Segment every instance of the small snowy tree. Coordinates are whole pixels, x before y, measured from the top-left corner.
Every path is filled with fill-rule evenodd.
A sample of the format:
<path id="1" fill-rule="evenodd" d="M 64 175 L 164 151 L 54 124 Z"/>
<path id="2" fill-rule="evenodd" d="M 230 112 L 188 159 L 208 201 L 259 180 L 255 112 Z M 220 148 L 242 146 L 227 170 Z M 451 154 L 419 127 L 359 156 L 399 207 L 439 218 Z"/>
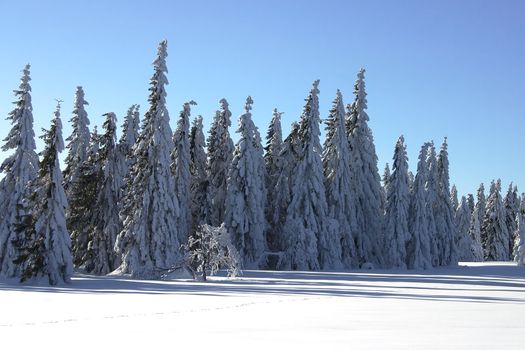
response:
<path id="1" fill-rule="evenodd" d="M 471 218 L 469 230 L 469 234 L 471 239 L 472 244 L 471 247 L 472 261 L 481 262 L 484 260 L 484 253 L 481 238 L 481 226 L 479 221 L 478 208 L 476 207 L 472 213 Z"/>
<path id="2" fill-rule="evenodd" d="M 473 194 L 468 194 L 467 197 L 467 202 L 470 212 L 473 213 L 475 209 L 475 202 Z"/>
<path id="3" fill-rule="evenodd" d="M 510 183 L 509 187 L 505 197 L 503 200 L 503 204 L 505 211 L 505 218 L 508 232 L 509 236 L 509 246 L 510 258 L 512 261 L 513 255 L 513 250 L 516 237 L 515 236 L 517 225 L 516 216 L 519 212 L 520 200 L 519 202 L 517 187 Z"/>
<path id="4" fill-rule="evenodd" d="M 198 227 L 195 235 L 190 236 L 187 243 L 183 246 L 186 254 L 185 258 L 187 266 L 191 269 L 195 277 L 198 272 L 204 282 L 208 275 L 213 275 L 221 268 L 226 268 L 230 277 L 236 277 L 240 272 L 239 254 L 231 242 L 230 236 L 224 226 L 219 227 L 215 227 L 205 224 Z"/>
<path id="5" fill-rule="evenodd" d="M 470 211 L 466 198 L 462 195 L 461 201 L 457 208 L 455 217 L 456 235 L 456 242 L 458 258 L 459 261 L 473 261 L 475 257 L 473 256 L 472 251 L 473 242 L 469 233 L 470 232 L 471 218 L 472 214 Z"/>
<path id="6" fill-rule="evenodd" d="M 367 262 L 382 265 L 382 240 L 383 196 L 377 165 L 378 160 L 371 130 L 368 125 L 369 117 L 366 111 L 367 105 L 364 76 L 365 70 L 361 69 L 358 74 L 354 89 L 355 100 L 348 108 L 346 120 L 347 133 L 349 142 L 354 193 L 357 208 L 356 217 L 357 230 L 354 235 L 358 259 L 360 264 Z"/>
<path id="7" fill-rule="evenodd" d="M 382 178 L 383 189 L 384 193 L 385 201 L 388 193 L 388 188 L 391 174 L 390 169 L 390 167 L 388 163 L 386 163 L 385 166 Z"/>
<path id="8" fill-rule="evenodd" d="M 19 265 L 12 263 L 18 253 L 13 242 L 25 234 L 18 229 L 32 209 L 27 208 L 27 200 L 32 192 L 28 185 L 36 179 L 38 170 L 38 156 L 35 151 L 36 147 L 34 138 L 32 106 L 31 100 L 30 71 L 30 66 L 26 64 L 19 88 L 13 91 L 16 98 L 15 107 L 9 114 L 7 118 L 13 126 L 5 140 L 5 144 L 0 148 L 4 152 L 14 150 L 13 154 L 9 156 L 1 163 L 0 170 L 5 176 L 0 180 L 0 275 L 11 277 L 20 276 Z"/>
<path id="9" fill-rule="evenodd" d="M 62 126 L 60 118 L 60 102 L 55 112 L 50 130 L 44 130 L 43 138 L 45 145 L 45 149 L 41 154 L 42 158 L 38 177 L 36 181 L 33 214 L 34 230 L 21 245 L 20 253 L 15 262 L 24 268 L 21 275 L 21 282 L 30 280 L 45 281 L 51 285 L 55 285 L 64 282 L 69 282 L 73 272 L 70 237 L 66 227 L 65 210 L 67 206 L 67 199 L 62 184 L 63 179 L 59 164 L 59 154 L 64 148 L 62 136 Z"/>
<path id="10" fill-rule="evenodd" d="M 90 123 L 85 107 L 88 103 L 85 99 L 85 95 L 82 87 L 78 85 L 75 95 L 74 107 L 71 119 L 72 134 L 65 140 L 69 142 L 66 147 L 68 151 L 68 154 L 65 160 L 66 166 L 64 172 L 64 187 L 69 198 L 70 194 L 69 189 L 72 183 L 76 182 L 79 175 L 80 165 L 86 160 L 89 147 L 90 139 L 89 125 Z"/>
<path id="11" fill-rule="evenodd" d="M 505 219 L 505 211 L 500 193 L 501 189 L 501 183 L 499 179 L 497 182 L 492 181 L 489 197 L 487 203 L 485 217 L 482 226 L 482 231 L 487 235 L 484 242 L 485 254 L 485 260 L 490 261 L 509 261 L 510 259 L 508 240 L 509 235 Z"/>
<path id="12" fill-rule="evenodd" d="M 303 270 L 332 269 L 340 267 L 341 248 L 337 230 L 337 222 L 328 217 L 328 208 L 325 193 L 323 167 L 321 157 L 320 132 L 319 127 L 320 121 L 318 95 L 319 80 L 315 80 L 302 113 L 298 136 L 302 147 L 301 154 L 293 171 L 292 186 L 292 198 L 287 210 L 287 215 L 283 230 L 283 234 L 286 240 L 286 248 L 283 259 L 283 266 L 296 270 Z"/>
<path id="13" fill-rule="evenodd" d="M 191 203 L 191 214 L 192 218 L 191 225 L 190 234 L 194 233 L 199 225 L 205 224 L 209 215 L 208 183 L 207 168 L 207 157 L 205 151 L 205 140 L 203 132 L 202 116 L 199 115 L 193 122 L 190 132 L 190 163 L 191 185 L 190 193 Z"/>
<path id="14" fill-rule="evenodd" d="M 431 204 L 426 186 L 428 181 L 428 174 L 427 155 L 430 144 L 426 143 L 421 148 L 413 189 L 410 201 L 409 218 L 409 229 L 411 237 L 407 247 L 407 260 L 408 268 L 413 269 L 427 269 L 432 267 L 432 247 L 433 241 L 430 235 L 433 224 L 433 213 Z"/>
<path id="15" fill-rule="evenodd" d="M 406 146 L 402 135 L 398 140 L 396 144 L 393 160 L 393 170 L 389 180 L 387 197 L 386 198 L 385 223 L 384 236 L 385 240 L 384 257 L 385 265 L 388 267 L 407 269 L 407 257 L 406 246 L 409 241 L 411 236 L 409 230 L 409 215 L 410 197 L 408 183 L 408 161 L 406 151 Z"/>
<path id="16" fill-rule="evenodd" d="M 119 166 L 120 178 L 124 179 L 128 175 L 129 169 L 133 162 L 132 155 L 132 149 L 139 135 L 140 120 L 139 119 L 139 105 L 133 105 L 128 109 L 122 128 L 122 134 L 117 146 L 119 162 Z"/>
<path id="17" fill-rule="evenodd" d="M 516 240 L 514 250 L 514 261 L 517 262 L 518 266 L 525 266 L 525 217 L 522 213 L 518 213 L 516 219 L 517 223 L 516 228 Z"/>
<path id="18" fill-rule="evenodd" d="M 190 123 L 189 119 L 191 111 L 191 105 L 196 105 L 196 102 L 191 101 L 184 104 L 177 123 L 177 127 L 173 136 L 174 148 L 172 155 L 172 172 L 174 175 L 175 186 L 179 207 L 179 215 L 177 219 L 177 227 L 179 235 L 179 242 L 183 243 L 187 240 L 190 233 L 191 217 L 191 200 L 190 195 L 191 187 L 190 158 Z"/>
<path id="19" fill-rule="evenodd" d="M 350 155 L 348 140 L 345 129 L 345 113 L 342 95 L 338 89 L 331 111 L 326 121 L 327 126 L 326 129 L 327 133 L 323 153 L 323 160 L 325 179 L 326 197 L 328 205 L 328 215 L 337 221 L 339 229 L 337 233 L 341 246 L 341 257 L 343 265 L 348 268 L 357 267 L 358 264 L 353 233 L 356 229 L 355 206 L 355 200 L 352 189 L 352 176 L 349 163 Z"/>
<path id="20" fill-rule="evenodd" d="M 235 147 L 232 163 L 230 167 L 228 179 L 228 188 L 226 202 L 225 227 L 231 233 L 233 241 L 240 254 L 243 266 L 258 268 L 262 263 L 261 259 L 266 248 L 265 228 L 266 230 L 265 211 L 266 192 L 265 181 L 265 166 L 263 156 L 263 149 L 258 131 L 251 118 L 252 100 L 248 95 L 245 106 L 245 113 L 239 117 L 239 125 L 237 132 L 241 135 Z"/>
<path id="21" fill-rule="evenodd" d="M 230 165 L 232 161 L 234 147 L 228 129 L 231 124 L 231 114 L 228 103 L 225 98 L 219 101 L 222 110 L 216 112 L 207 141 L 208 158 L 209 158 L 208 164 L 210 213 L 209 222 L 215 226 L 220 226 L 224 221 L 228 171 Z"/>
<path id="22" fill-rule="evenodd" d="M 127 183 L 120 216 L 123 223 L 123 229 L 118 236 L 115 246 L 116 250 L 122 257 L 122 263 L 116 273 L 129 274 L 133 277 L 150 278 L 157 278 L 163 271 L 173 266 L 179 259 L 179 244 L 177 231 L 178 203 L 176 198 L 175 187 L 170 167 L 170 152 L 174 148 L 171 128 L 169 124 L 169 114 L 166 108 L 166 92 L 165 87 L 168 83 L 166 74 L 167 41 L 162 41 L 159 46 L 156 60 L 153 62 L 154 73 L 151 79 L 149 101 L 150 107 L 144 116 L 140 135 L 133 149 L 133 156 L 135 160 L 126 179 Z"/>
<path id="23" fill-rule="evenodd" d="M 457 189 L 455 185 L 452 185 L 450 192 L 451 198 L 450 198 L 452 206 L 454 213 L 456 213 L 459 206 L 458 194 Z"/>

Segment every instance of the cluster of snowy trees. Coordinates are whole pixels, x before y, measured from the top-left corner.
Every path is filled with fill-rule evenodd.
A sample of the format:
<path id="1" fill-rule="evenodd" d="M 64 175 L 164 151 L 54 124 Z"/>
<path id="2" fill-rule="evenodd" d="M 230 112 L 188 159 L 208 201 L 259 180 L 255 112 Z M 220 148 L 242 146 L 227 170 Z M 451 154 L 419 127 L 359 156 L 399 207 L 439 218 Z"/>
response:
<path id="1" fill-rule="evenodd" d="M 373 137 L 368 122 L 364 69 L 358 73 L 352 103 L 345 105 L 339 90 L 325 121 L 326 137 L 323 146 L 320 139 L 319 80 L 313 83 L 299 120 L 293 123 L 289 135 L 282 139 L 281 114 L 276 108 L 268 129 L 265 146 L 252 119 L 252 98 L 247 96 L 244 113 L 238 118 L 238 141 L 234 145 L 229 132 L 232 114 L 225 99 L 220 100 L 207 139 L 204 134 L 201 115 L 190 122 L 192 100 L 183 105 L 173 133 L 166 104 L 167 42 L 163 41 L 159 46 L 149 89 L 149 107 L 139 123 L 139 105 L 131 106 L 124 120 L 121 137 L 117 139 L 116 115 L 107 112 L 100 135 L 95 127 L 90 131 L 84 91 L 78 86 L 71 120 L 72 133 L 67 139 L 65 167 L 61 173 L 58 155 L 63 149 L 59 102 L 49 130 L 44 130 L 45 149 L 37 155 L 34 138 L 29 65 L 25 67 L 19 89 L 15 90 L 15 107 L 8 117 L 13 125 L 1 150 L 14 152 L 0 166 L 4 176 L 0 183 L 0 272 L 2 276 L 44 280 L 52 284 L 69 281 L 75 267 L 85 272 L 97 274 L 118 273 L 140 278 L 154 278 L 185 260 L 183 256 L 206 257 L 207 261 L 193 262 L 200 270 L 217 269 L 221 262 L 209 261 L 210 255 L 228 261 L 228 250 L 246 268 L 270 268 L 299 270 L 348 269 L 371 265 L 384 268 L 421 269 L 455 264 L 460 260 L 516 260 L 525 264 L 525 199 L 512 185 L 503 200 L 500 181 L 492 182 L 488 200 L 481 185 L 475 202 L 473 194 L 458 200 L 456 188 L 450 188 L 447 143 L 446 138 L 437 154 L 433 142 L 422 145 L 415 177 L 409 172 L 405 141 L 402 135 L 395 145 L 392 170 L 387 164 L 381 185 Z M 232 241 L 222 243 L 226 250 L 220 252 L 217 244 L 230 236 Z M 180 247 L 199 249 L 187 254 Z M 209 247 L 218 254 L 211 254 L 202 247 Z"/>

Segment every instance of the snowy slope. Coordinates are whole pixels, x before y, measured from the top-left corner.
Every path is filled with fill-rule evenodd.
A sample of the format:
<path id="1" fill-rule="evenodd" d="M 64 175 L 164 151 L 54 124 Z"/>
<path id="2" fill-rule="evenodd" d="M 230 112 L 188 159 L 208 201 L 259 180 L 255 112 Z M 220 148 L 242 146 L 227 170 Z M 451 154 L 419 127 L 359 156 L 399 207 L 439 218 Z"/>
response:
<path id="1" fill-rule="evenodd" d="M 362 349 L 524 349 L 519 342 L 525 332 L 525 270 L 510 263 L 471 263 L 457 268 L 415 272 L 363 271 L 344 273 L 250 271 L 234 281 L 219 276 L 207 283 L 188 281 L 139 281 L 112 277 L 74 276 L 72 284 L 55 288 L 21 285 L 12 281 L 0 280 L 0 349 L 11 349 L 17 344 L 25 349 L 40 345 L 45 349 L 105 349 L 113 347 L 128 349 L 152 349 L 161 345 L 174 349 L 196 342 L 196 349 L 208 345 L 219 348 L 237 349 L 241 348 Z"/>

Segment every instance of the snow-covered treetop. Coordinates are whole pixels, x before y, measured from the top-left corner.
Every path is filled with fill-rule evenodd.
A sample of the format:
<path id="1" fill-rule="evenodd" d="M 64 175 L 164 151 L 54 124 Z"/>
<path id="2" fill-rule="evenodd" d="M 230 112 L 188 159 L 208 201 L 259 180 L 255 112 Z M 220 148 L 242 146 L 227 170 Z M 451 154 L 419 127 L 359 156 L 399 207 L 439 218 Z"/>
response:
<path id="1" fill-rule="evenodd" d="M 61 104 L 62 101 L 57 101 L 57 104 L 56 109 L 54 113 L 54 118 L 52 122 L 52 126 L 51 130 L 54 130 L 53 141 L 54 147 L 55 145 L 56 152 L 61 153 L 64 149 L 64 142 L 62 134 L 62 124 L 60 116 Z"/>
<path id="2" fill-rule="evenodd" d="M 167 40 L 162 40 L 159 44 L 157 51 L 157 56 L 155 60 L 153 62 L 153 67 L 154 65 L 156 71 L 160 72 L 167 73 L 168 71 L 166 63 L 166 59 L 168 55 L 167 52 Z M 164 74 L 162 74 L 164 79 L 164 84 L 168 84 L 167 78 L 166 78 Z"/>
<path id="3" fill-rule="evenodd" d="M 122 133 L 120 140 L 119 139 L 120 144 L 124 144 L 130 147 L 134 145 L 139 135 L 140 120 L 139 119 L 139 111 L 140 105 L 133 104 L 128 110 L 124 121 Z"/>
<path id="4" fill-rule="evenodd" d="M 311 147 L 320 155 L 321 154 L 320 135 L 320 127 L 319 100 L 318 96 L 319 92 L 318 86 L 320 81 L 316 79 L 313 83 L 301 116 L 299 133 L 301 134 L 306 146 Z"/>
<path id="5" fill-rule="evenodd" d="M 439 155 L 437 160 L 438 174 L 439 172 L 441 186 L 443 186 L 442 190 L 446 192 L 450 192 L 449 185 L 449 169 L 448 152 L 448 148 L 447 137 L 445 137 L 441 147 Z"/>
<path id="6" fill-rule="evenodd" d="M 354 85 L 354 94 L 356 97 L 355 101 L 352 104 L 352 108 L 359 111 L 367 109 L 367 102 L 366 95 L 367 97 L 365 82 L 365 69 L 361 68 L 357 75 L 357 79 Z M 367 122 L 368 120 L 368 116 L 363 116 Z"/>

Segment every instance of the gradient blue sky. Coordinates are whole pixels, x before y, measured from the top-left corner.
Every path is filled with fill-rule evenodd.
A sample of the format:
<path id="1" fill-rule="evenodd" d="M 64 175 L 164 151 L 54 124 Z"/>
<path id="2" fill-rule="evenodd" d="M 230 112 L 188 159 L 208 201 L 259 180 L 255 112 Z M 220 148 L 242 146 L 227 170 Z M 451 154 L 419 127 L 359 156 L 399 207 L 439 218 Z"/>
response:
<path id="1" fill-rule="evenodd" d="M 440 144 L 445 135 L 449 138 L 451 180 L 464 193 L 475 191 L 480 183 L 501 177 L 505 188 L 512 180 L 525 192 L 525 107 L 525 0 L 367 1 L 301 1 L 297 0 L 235 1 L 114 1 L 106 0 L 74 1 L 0 0 L 0 135 L 5 138 L 10 127 L 4 119 L 12 108 L 12 90 L 18 86 L 21 70 L 28 61 L 32 66 L 33 101 L 36 133 L 49 124 L 57 97 L 63 100 L 64 137 L 71 133 L 67 123 L 71 113 L 75 86 L 82 85 L 90 104 L 87 108 L 92 124 L 101 124 L 103 112 L 115 111 L 120 122 L 129 105 L 140 102 L 142 113 L 147 107 L 148 84 L 158 41 L 168 39 L 168 104 L 173 127 L 183 102 L 193 99 L 200 104 L 193 108 L 193 115 L 202 114 L 207 128 L 221 97 L 227 97 L 234 115 L 232 134 L 248 93 L 254 98 L 254 119 L 264 136 L 274 105 L 284 112 L 283 128 L 287 133 L 291 122 L 298 119 L 312 81 L 320 78 L 321 115 L 326 117 L 337 88 L 342 90 L 346 102 L 351 102 L 355 75 L 360 67 L 366 67 L 370 122 L 375 138 L 381 173 L 385 162 L 390 162 L 396 139 L 403 133 L 407 142 L 411 169 L 415 170 L 418 152 L 422 143 L 430 139 Z"/>

